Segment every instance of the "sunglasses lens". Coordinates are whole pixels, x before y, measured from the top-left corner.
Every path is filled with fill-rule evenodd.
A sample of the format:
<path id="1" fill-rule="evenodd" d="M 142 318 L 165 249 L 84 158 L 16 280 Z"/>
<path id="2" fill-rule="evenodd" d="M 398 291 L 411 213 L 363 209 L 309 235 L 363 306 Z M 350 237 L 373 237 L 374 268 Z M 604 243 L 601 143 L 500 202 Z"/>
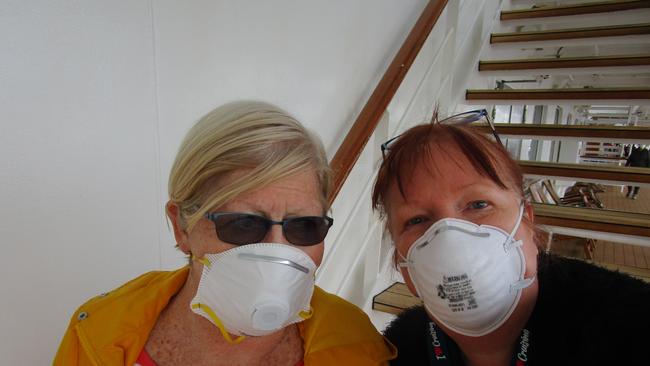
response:
<path id="1" fill-rule="evenodd" d="M 308 246 L 317 244 L 323 241 L 333 221 L 327 217 L 299 217 L 287 219 L 281 222 L 275 222 L 261 216 L 251 214 L 237 213 L 220 213 L 208 215 L 208 218 L 214 222 L 217 235 L 220 240 L 231 244 L 240 245 L 244 245 L 261 242 L 267 234 L 272 225 L 282 223 L 284 236 L 292 244 L 300 246 Z"/>
<path id="2" fill-rule="evenodd" d="M 254 243 L 261 241 L 267 233 L 269 226 L 269 222 L 263 217 L 247 214 L 231 213 L 233 214 L 225 214 L 221 215 L 214 221 L 218 238 L 225 242 L 238 245 L 242 245 Z"/>
<path id="3" fill-rule="evenodd" d="M 299 217 L 286 220 L 284 227 L 284 234 L 289 242 L 295 245 L 306 246 L 318 244 L 324 240 L 331 224 L 325 217 Z"/>

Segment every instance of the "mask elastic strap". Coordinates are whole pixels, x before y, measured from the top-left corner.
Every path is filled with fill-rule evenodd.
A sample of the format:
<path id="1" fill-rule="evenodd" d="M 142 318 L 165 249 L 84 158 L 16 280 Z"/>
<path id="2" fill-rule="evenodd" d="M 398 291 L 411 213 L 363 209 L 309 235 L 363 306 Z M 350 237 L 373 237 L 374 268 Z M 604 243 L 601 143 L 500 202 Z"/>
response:
<path id="1" fill-rule="evenodd" d="M 528 287 L 535 281 L 536 277 L 535 275 L 529 278 L 525 278 L 514 283 L 510 285 L 511 291 L 515 291 L 523 289 Z"/>
<path id="2" fill-rule="evenodd" d="M 523 244 L 519 241 L 513 243 L 513 238 L 517 231 L 521 223 L 523 215 L 524 209 L 524 203 L 520 204 L 520 208 L 517 220 L 514 228 L 510 233 L 507 238 L 504 244 L 505 246 L 508 250 L 512 248 Z"/>
<path id="3" fill-rule="evenodd" d="M 199 262 L 205 266 L 209 267 L 211 266 L 211 262 L 206 258 L 205 257 L 201 258 L 195 257 L 197 256 L 192 255 L 191 258 L 193 260 L 195 260 Z"/>
<path id="4" fill-rule="evenodd" d="M 522 246 L 524 241 L 520 240 L 514 241 L 513 238 L 517 231 L 521 223 L 523 217 L 524 207 L 524 202 L 521 202 L 519 213 L 515 227 L 509 235 L 504 244 L 507 251 L 513 248 Z M 535 281 L 536 277 L 534 274 L 531 278 L 525 278 L 514 283 L 510 287 L 512 291 L 520 290 L 528 287 Z"/>
<path id="5" fill-rule="evenodd" d="M 298 315 L 301 319 L 306 320 L 312 317 L 313 313 L 314 312 L 312 307 L 310 306 L 308 311 L 300 311 Z"/>
<path id="6" fill-rule="evenodd" d="M 397 263 L 397 266 L 401 268 L 403 268 L 408 267 L 410 263 L 409 260 L 402 255 L 401 254 L 393 244 L 394 249 L 398 256 L 401 261 Z"/>
<path id="7" fill-rule="evenodd" d="M 209 306 L 199 303 L 190 305 L 192 309 L 199 309 L 206 313 L 211 319 L 218 328 L 225 339 L 228 343 L 233 344 L 238 344 L 243 341 L 247 337 L 243 336 L 240 336 L 236 339 L 233 340 L 229 333 L 225 329 L 224 325 Z"/>

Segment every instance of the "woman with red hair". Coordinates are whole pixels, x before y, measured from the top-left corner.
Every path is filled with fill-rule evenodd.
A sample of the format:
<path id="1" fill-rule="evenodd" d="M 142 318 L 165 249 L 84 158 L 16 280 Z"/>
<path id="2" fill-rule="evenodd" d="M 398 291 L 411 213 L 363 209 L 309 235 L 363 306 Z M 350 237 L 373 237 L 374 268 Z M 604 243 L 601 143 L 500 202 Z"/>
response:
<path id="1" fill-rule="evenodd" d="M 461 114 L 438 123 L 419 125 L 382 145 L 384 157 L 373 192 L 373 205 L 387 218 L 387 226 L 395 246 L 395 259 L 411 292 L 423 301 L 423 306 L 408 309 L 389 325 L 384 334 L 398 347 L 398 357 L 391 365 L 460 365 L 647 364 L 647 359 L 638 352 L 645 346 L 647 337 L 638 337 L 650 330 L 650 284 L 620 273 L 612 272 L 582 261 L 557 257 L 539 250 L 540 235 L 533 223 L 533 207 L 525 200 L 520 169 L 500 143 L 492 125 L 496 141 L 486 137 L 466 122 L 487 118 L 485 110 Z"/>

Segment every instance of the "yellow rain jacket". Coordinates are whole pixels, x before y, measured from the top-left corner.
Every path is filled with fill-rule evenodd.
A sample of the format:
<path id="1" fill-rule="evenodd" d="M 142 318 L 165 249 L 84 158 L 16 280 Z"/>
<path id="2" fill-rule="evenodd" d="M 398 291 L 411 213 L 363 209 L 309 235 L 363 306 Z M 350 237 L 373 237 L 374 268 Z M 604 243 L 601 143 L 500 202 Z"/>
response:
<path id="1" fill-rule="evenodd" d="M 169 272 L 149 272 L 127 283 L 113 291 L 93 298 L 79 308 L 74 314 L 54 360 L 54 366 L 117 365 L 132 366 L 142 350 L 159 315 L 173 295 L 177 293 L 185 282 L 189 271 L 188 266 L 178 270 Z M 314 312 L 311 318 L 298 324 L 303 343 L 305 366 L 336 365 L 385 365 L 396 356 L 396 349 L 378 333 L 369 320 L 366 314 L 356 307 L 340 298 L 316 287 L 311 302 Z"/>

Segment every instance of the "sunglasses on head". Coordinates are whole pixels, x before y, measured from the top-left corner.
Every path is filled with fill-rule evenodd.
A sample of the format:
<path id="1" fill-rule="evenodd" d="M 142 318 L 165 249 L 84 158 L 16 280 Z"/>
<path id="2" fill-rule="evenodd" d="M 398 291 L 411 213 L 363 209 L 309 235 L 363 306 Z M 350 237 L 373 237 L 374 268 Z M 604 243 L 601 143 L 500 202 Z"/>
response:
<path id="1" fill-rule="evenodd" d="M 484 109 L 480 110 L 476 110 L 462 113 L 451 116 L 436 123 L 451 125 L 458 125 L 469 124 L 483 120 L 486 121 L 495 139 L 499 144 L 503 145 L 503 144 L 497 132 L 493 123 L 489 117 L 487 110 Z M 383 158 L 385 159 L 392 143 L 402 136 L 401 134 L 392 138 L 381 145 L 381 150 Z"/>
<path id="2" fill-rule="evenodd" d="M 261 242 L 266 236 L 272 225 L 282 225 L 283 234 L 289 243 L 299 246 L 308 246 L 315 245 L 323 241 L 333 223 L 333 219 L 326 216 L 311 216 L 287 218 L 281 221 L 274 221 L 262 216 L 245 213 L 227 213 L 213 212 L 205 215 L 205 217 L 214 223 L 217 235 L 224 242 L 236 245 L 243 245 Z"/>

